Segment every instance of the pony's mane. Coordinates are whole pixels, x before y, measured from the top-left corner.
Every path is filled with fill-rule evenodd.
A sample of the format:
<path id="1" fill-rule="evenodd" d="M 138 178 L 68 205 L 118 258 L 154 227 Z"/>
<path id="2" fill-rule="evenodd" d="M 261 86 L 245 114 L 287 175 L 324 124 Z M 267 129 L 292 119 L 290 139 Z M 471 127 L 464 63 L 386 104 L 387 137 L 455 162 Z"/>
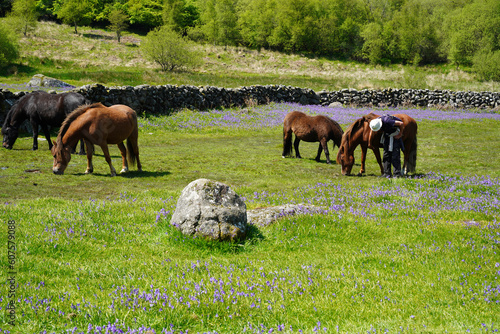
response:
<path id="1" fill-rule="evenodd" d="M 7 114 L 4 121 L 2 128 L 2 130 L 7 126 L 10 124 L 12 117 L 19 108 L 19 106 L 24 100 L 27 95 L 25 95 L 19 99 L 12 105 Z"/>
<path id="2" fill-rule="evenodd" d="M 364 122 L 369 122 L 374 119 L 380 116 L 378 116 L 372 113 L 363 116 L 355 121 L 347 128 L 342 137 L 342 142 L 341 146 L 345 144 L 345 140 L 349 142 L 351 137 L 351 133 L 355 130 L 361 127 Z"/>
<path id="3" fill-rule="evenodd" d="M 62 139 L 69 127 L 72 123 L 74 121 L 88 110 L 92 108 L 94 108 L 105 107 L 99 102 L 88 105 L 90 104 L 81 105 L 81 106 L 77 108 L 66 117 L 61 126 L 58 135 L 57 140 L 57 144 L 62 147 Z"/>
<path id="4" fill-rule="evenodd" d="M 365 120 L 363 118 L 359 118 L 361 119 L 358 119 L 349 126 L 344 133 L 344 134 L 342 137 L 342 145 L 344 145 L 345 141 L 350 141 L 351 134 L 355 128 L 356 129 L 359 128 L 360 124 Z"/>

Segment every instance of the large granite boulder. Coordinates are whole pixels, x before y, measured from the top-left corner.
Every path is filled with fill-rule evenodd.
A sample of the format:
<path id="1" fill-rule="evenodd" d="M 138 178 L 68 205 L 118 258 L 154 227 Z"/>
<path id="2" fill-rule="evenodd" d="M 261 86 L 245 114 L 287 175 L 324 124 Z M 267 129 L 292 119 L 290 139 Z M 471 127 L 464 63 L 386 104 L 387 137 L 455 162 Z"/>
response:
<path id="1" fill-rule="evenodd" d="M 32 87 L 50 87 L 69 88 L 75 88 L 75 87 L 67 83 L 60 80 L 48 77 L 42 74 L 37 74 L 32 77 L 32 79 L 28 82 L 27 86 Z"/>
<path id="2" fill-rule="evenodd" d="M 207 179 L 199 179 L 192 182 L 184 188 L 178 200 L 176 208 L 171 219 L 171 224 L 179 228 L 182 233 L 186 235 L 195 235 L 214 240 L 227 241 L 243 240 L 246 236 L 247 230 L 247 219 L 246 206 L 242 198 L 233 191 L 228 185 Z"/>

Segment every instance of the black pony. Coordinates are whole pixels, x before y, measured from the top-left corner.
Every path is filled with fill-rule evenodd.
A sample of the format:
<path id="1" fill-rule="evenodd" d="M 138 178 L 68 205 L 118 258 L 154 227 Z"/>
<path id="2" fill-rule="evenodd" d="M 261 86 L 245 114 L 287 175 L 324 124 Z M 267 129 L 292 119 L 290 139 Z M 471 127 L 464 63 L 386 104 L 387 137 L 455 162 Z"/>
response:
<path id="1" fill-rule="evenodd" d="M 91 103 L 84 96 L 78 93 L 72 92 L 56 94 L 52 94 L 42 91 L 35 91 L 24 96 L 15 103 L 8 112 L 1 131 L 3 135 L 3 147 L 11 150 L 17 138 L 20 126 L 27 118 L 30 121 L 33 132 L 33 150 L 38 150 L 38 144 L 37 140 L 39 125 L 40 125 L 49 145 L 50 150 L 53 145 L 50 136 L 49 127 L 60 127 L 66 116 L 79 106 Z M 85 154 L 83 140 L 80 147 L 80 154 Z"/>

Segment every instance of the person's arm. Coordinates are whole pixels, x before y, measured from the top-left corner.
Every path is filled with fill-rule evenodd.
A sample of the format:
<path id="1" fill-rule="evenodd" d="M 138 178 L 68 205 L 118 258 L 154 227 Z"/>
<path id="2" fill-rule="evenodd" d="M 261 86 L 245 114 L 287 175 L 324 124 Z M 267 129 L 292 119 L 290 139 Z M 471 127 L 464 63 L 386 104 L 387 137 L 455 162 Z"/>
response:
<path id="1" fill-rule="evenodd" d="M 399 134 L 393 137 L 396 139 L 398 139 L 402 137 L 404 128 L 404 123 L 402 121 L 398 121 L 396 120 L 394 125 L 398 127 L 400 130 Z"/>

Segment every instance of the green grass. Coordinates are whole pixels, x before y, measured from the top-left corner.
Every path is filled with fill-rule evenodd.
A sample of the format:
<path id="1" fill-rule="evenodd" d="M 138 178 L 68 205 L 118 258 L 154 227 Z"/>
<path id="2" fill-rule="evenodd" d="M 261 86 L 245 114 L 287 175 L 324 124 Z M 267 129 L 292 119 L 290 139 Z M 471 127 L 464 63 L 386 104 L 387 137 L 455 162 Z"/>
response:
<path id="1" fill-rule="evenodd" d="M 300 143 L 303 159 L 281 158 L 281 127 L 228 128 L 216 125 L 200 127 L 179 127 L 187 121 L 202 123 L 210 114 L 185 111 L 173 115 L 140 119 L 139 144 L 144 171 L 112 177 L 99 149 L 94 159 L 94 175 L 83 175 L 87 158 L 75 155 L 63 176 L 51 174 L 52 158 L 44 141 L 37 152 L 31 152 L 31 137 L 20 137 L 12 150 L 0 149 L 0 202 L 1 239 L 7 240 L 7 221 L 15 221 L 16 240 L 16 327 L 9 326 L 5 312 L 0 314 L 0 329 L 17 333 L 66 332 L 78 326 L 78 332 L 87 332 L 88 326 L 116 325 L 125 330 L 146 327 L 158 333 L 164 328 L 177 332 L 259 333 L 284 329 L 289 333 L 321 331 L 330 333 L 389 332 L 435 333 L 498 330 L 500 261 L 498 255 L 498 192 L 500 135 L 498 121 L 475 119 L 463 120 L 419 121 L 418 177 L 389 180 L 378 177 L 374 155 L 369 152 L 366 177 L 342 177 L 339 165 L 314 162 L 317 143 Z M 192 180 L 204 177 L 227 183 L 246 199 L 248 209 L 279 204 L 309 202 L 331 208 L 327 214 L 287 217 L 267 227 L 251 227 L 248 239 L 235 244 L 210 242 L 181 235 L 168 224 L 180 192 Z M 238 117 L 256 114 L 260 108 L 277 109 L 277 105 L 233 112 Z M 118 148 L 110 147 L 115 169 L 121 166 Z M 8 268 L 6 246 L 1 248 L 0 261 L 1 268 Z M 4 308 L 9 299 L 4 296 L 0 305 Z M 7 283 L 0 290 L 6 297 Z"/>

